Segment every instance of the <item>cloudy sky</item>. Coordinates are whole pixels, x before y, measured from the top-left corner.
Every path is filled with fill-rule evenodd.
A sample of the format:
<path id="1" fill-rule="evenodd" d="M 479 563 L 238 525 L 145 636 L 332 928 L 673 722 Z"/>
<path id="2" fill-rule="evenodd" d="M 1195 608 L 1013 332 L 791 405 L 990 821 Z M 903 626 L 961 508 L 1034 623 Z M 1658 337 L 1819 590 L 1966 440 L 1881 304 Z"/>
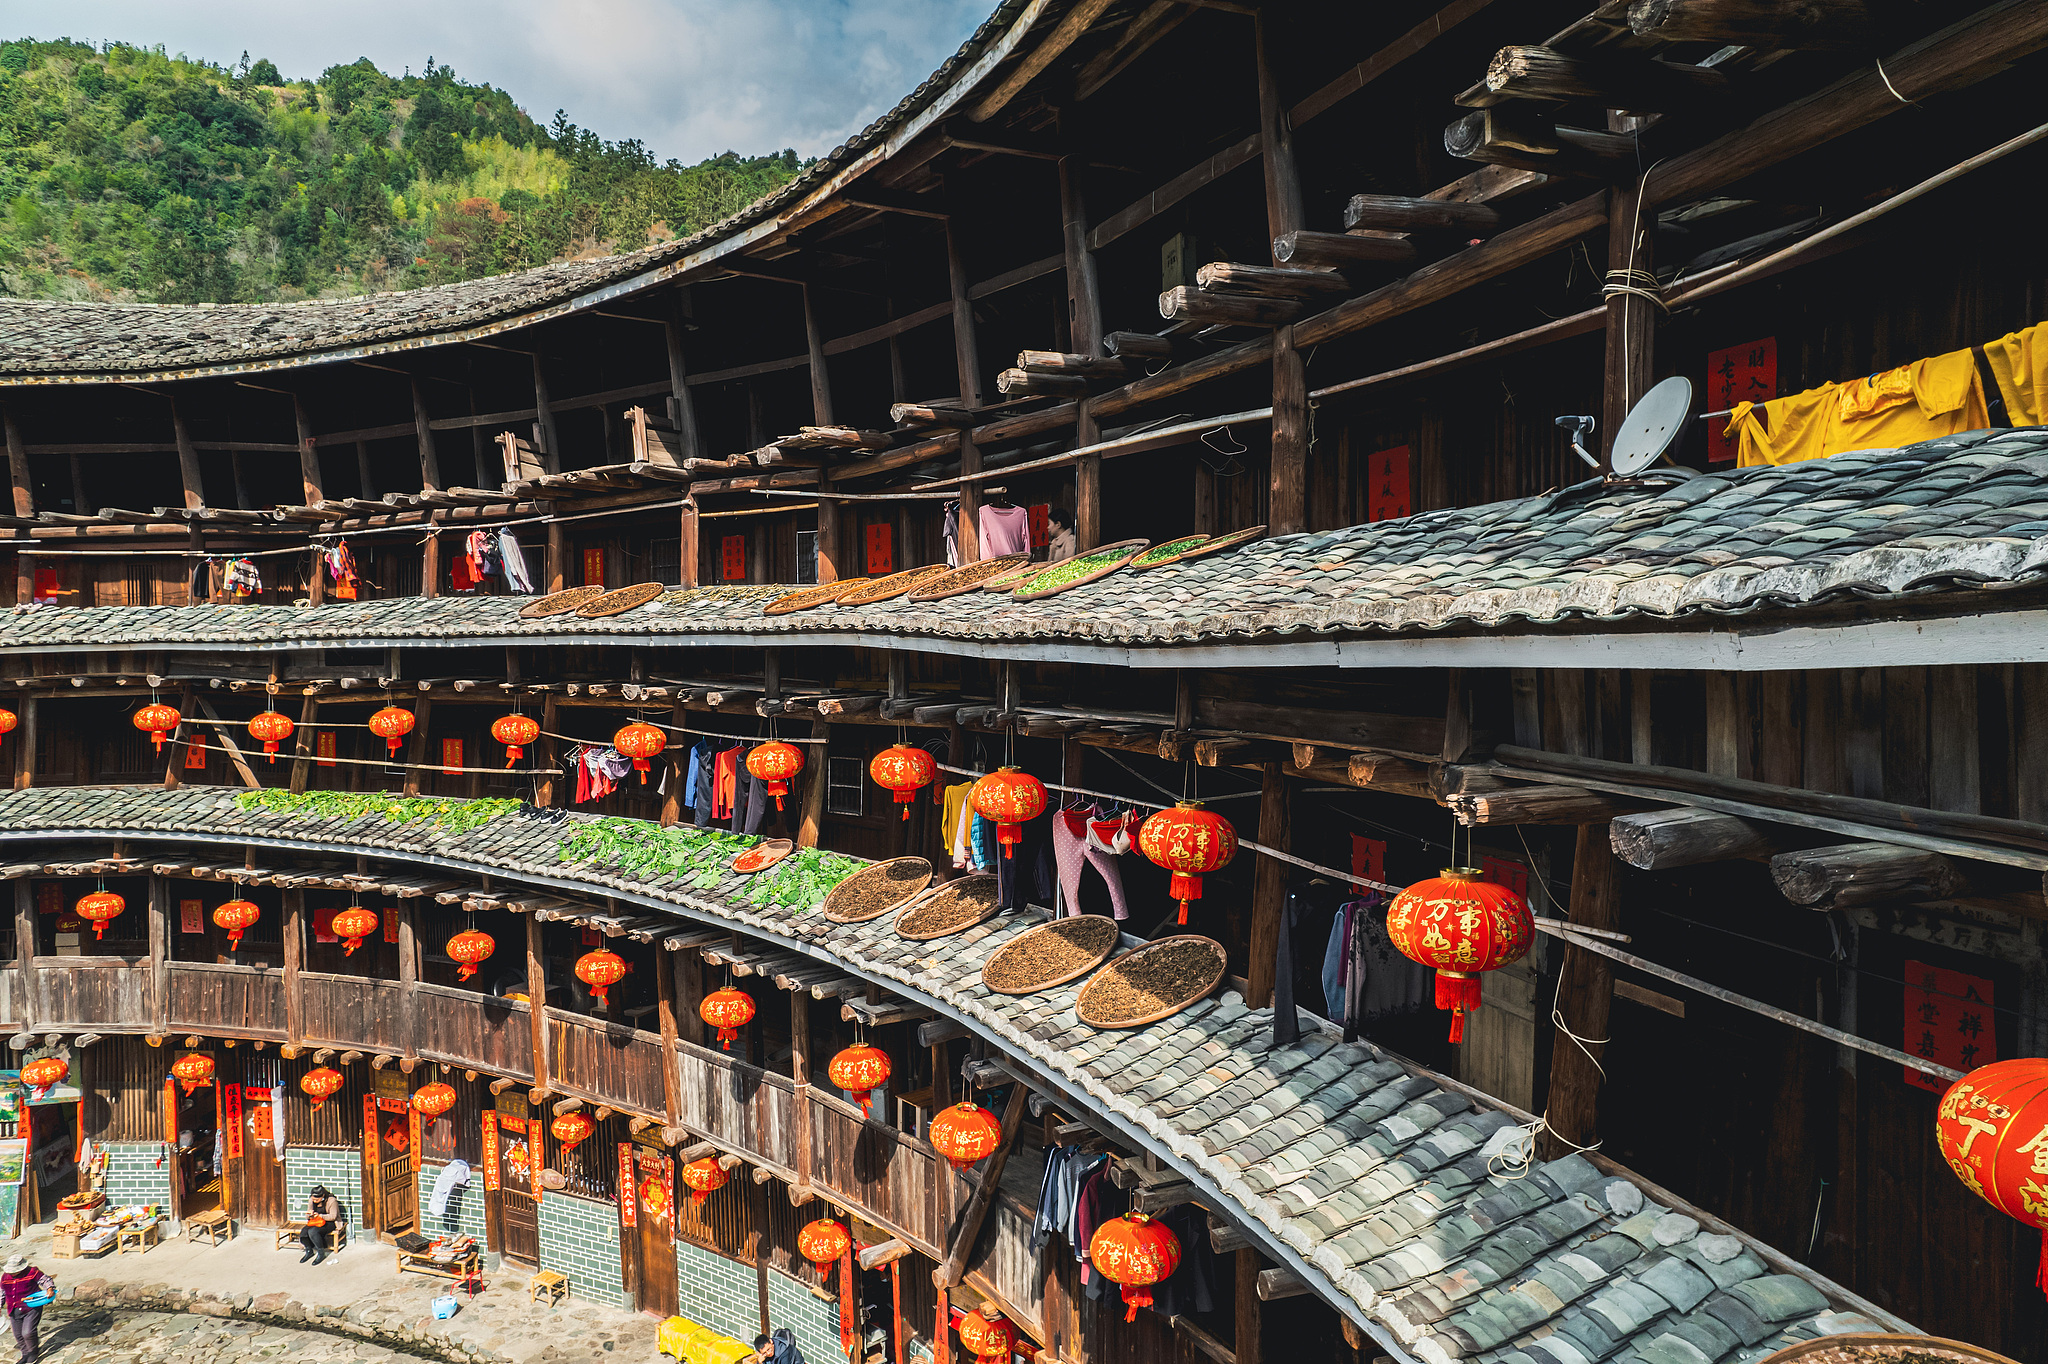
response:
<path id="1" fill-rule="evenodd" d="M 994 0 L 367 0 L 320 5 L 261 0 L 0 0 L 0 35 L 156 44 L 198 59 L 232 63 L 244 52 L 273 60 L 290 79 L 364 56 L 391 73 L 422 69 L 428 58 L 453 67 L 460 78 L 504 88 L 537 120 L 546 123 L 557 108 L 609 140 L 638 137 L 658 155 L 693 162 L 728 149 L 752 155 L 794 146 L 801 155 L 822 154 L 891 106 L 952 53 L 994 7 Z"/>

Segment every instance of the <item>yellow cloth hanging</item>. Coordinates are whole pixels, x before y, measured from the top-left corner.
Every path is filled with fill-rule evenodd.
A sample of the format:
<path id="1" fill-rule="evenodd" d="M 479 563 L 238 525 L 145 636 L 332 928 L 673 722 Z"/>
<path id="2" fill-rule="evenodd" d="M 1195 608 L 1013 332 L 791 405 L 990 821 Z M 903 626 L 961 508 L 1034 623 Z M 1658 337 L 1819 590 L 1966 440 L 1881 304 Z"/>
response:
<path id="1" fill-rule="evenodd" d="M 2014 427 L 2048 424 L 2048 378 L 2048 322 L 2004 336 L 1983 346 L 1990 368 L 2004 403 L 2008 419 Z"/>
<path id="2" fill-rule="evenodd" d="M 1827 430 L 1838 402 L 1839 385 L 1832 384 L 1762 404 L 1739 403 L 1731 411 L 1727 430 L 1738 440 L 1738 467 L 1781 465 L 1819 458 L 1830 452 L 1824 446 Z"/>
<path id="3" fill-rule="evenodd" d="M 1760 405 L 1740 404 L 1730 412 L 1729 428 L 1738 438 L 1738 467 L 1786 464 L 1856 450 L 1897 448 L 1930 439 L 1990 427 L 1990 416 L 1973 349 L 1927 358 L 1849 384 L 1832 384 Z"/>

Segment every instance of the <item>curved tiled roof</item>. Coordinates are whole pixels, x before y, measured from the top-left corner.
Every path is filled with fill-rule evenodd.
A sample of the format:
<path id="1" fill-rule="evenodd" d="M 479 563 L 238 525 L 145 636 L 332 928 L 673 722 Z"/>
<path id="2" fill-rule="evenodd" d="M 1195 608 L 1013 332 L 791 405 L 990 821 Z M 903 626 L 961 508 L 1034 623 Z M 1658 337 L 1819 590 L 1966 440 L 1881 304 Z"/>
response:
<path id="1" fill-rule="evenodd" d="M 1320 533 L 1274 537 L 1227 553 L 1139 573 L 1125 571 L 1032 603 L 980 591 L 933 603 L 898 601 L 765 617 L 761 608 L 784 587 L 679 589 L 642 608 L 607 619 L 518 619 L 521 598 L 412 598 L 307 608 L 240 606 L 21 609 L 0 619 L 0 649 L 174 646 L 213 643 L 233 647 L 598 639 L 737 642 L 844 637 L 1162 645 L 1218 640 L 1566 624 L 1578 620 L 1676 620 L 1690 615 L 1811 606 L 1834 599 L 2020 585 L 2048 578 L 2048 428 L 1947 437 L 1894 451 L 1860 452 L 1797 465 L 1703 475 L 1681 481 L 1592 487 Z"/>
<path id="2" fill-rule="evenodd" d="M 431 344 L 434 337 L 544 312 L 649 271 L 671 272 L 702 251 L 795 205 L 938 101 L 1028 6 L 1029 0 L 1003 0 L 958 50 L 897 105 L 777 190 L 688 238 L 603 259 L 562 262 L 501 276 L 413 290 L 287 304 L 253 305 L 104 304 L 0 298 L 0 383 L 61 376 L 101 378 L 162 376 L 364 349 L 402 341 Z"/>
<path id="3" fill-rule="evenodd" d="M 740 877 L 709 886 L 561 860 L 562 817 L 551 812 L 502 816 L 464 834 L 379 818 L 320 819 L 242 808 L 225 788 L 59 788 L 0 793 L 0 839 L 111 836 L 275 845 L 400 858 L 606 894 L 772 939 L 897 989 L 967 1024 L 1072 1103 L 1164 1158 L 1196 1185 L 1198 1201 L 1244 1228 L 1275 1258 L 1400 1352 L 1432 1364 L 1461 1359 L 1509 1364 L 1736 1364 L 1817 1334 L 1908 1328 L 1605 1160 L 1573 1155 L 1509 1177 L 1495 1171 L 1522 1114 L 1364 1043 L 1348 1043 L 1311 1025 L 1296 1044 L 1274 1045 L 1272 1014 L 1229 992 L 1146 1028 L 1101 1031 L 1080 1023 L 1073 1009 L 1080 982 L 1028 996 L 995 995 L 980 983 L 980 967 L 1000 944 L 1040 919 L 1034 912 L 1003 917 L 937 944 L 899 938 L 888 919 L 836 925 L 816 913 L 758 909 L 735 899 Z"/>

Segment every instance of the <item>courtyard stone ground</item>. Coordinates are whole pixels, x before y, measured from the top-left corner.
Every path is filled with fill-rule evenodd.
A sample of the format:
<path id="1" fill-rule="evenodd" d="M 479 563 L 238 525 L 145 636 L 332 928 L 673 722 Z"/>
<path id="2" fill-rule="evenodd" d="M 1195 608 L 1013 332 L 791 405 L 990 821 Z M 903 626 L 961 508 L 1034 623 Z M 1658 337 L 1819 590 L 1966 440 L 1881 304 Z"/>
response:
<path id="1" fill-rule="evenodd" d="M 394 1247 L 360 1239 L 318 1266 L 300 1264 L 297 1249 L 275 1250 L 269 1229 L 249 1228 L 217 1247 L 175 1239 L 148 1250 L 87 1260 L 52 1260 L 48 1223 L 0 1245 L 0 1255 L 24 1254 L 58 1281 L 57 1304 L 44 1314 L 44 1364 L 111 1364 L 115 1361 L 205 1360 L 210 1364 L 249 1364 L 256 1360 L 382 1361 L 424 1357 L 487 1364 L 649 1364 L 662 1360 L 654 1345 L 657 1319 L 567 1298 L 556 1306 L 529 1303 L 524 1272 L 487 1272 L 475 1301 L 448 1280 L 412 1273 L 398 1274 Z M 453 1291 L 462 1307 L 449 1321 L 433 1320 L 430 1302 Z"/>

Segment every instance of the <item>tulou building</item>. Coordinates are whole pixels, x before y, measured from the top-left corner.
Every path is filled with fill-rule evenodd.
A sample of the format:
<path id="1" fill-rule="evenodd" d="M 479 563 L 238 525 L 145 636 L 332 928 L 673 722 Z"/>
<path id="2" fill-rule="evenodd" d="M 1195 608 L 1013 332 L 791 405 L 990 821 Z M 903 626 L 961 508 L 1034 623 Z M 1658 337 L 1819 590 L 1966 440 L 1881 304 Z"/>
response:
<path id="1" fill-rule="evenodd" d="M 2048 71 L 2044 0 L 1395 0 L 1370 6 L 1165 0 L 1003 0 L 961 49 L 896 107 L 779 192 L 693 238 L 464 284 L 275 307 L 0 301 L 0 401 L 12 502 L 0 518 L 0 879 L 0 995 L 22 1182 L 0 1188 L 0 1220 L 31 1226 L 82 1193 L 290 1234 L 317 1183 L 346 1203 L 356 1241 L 472 1236 L 506 1273 L 560 1274 L 574 1298 L 686 1319 L 738 1341 L 784 1326 L 811 1359 L 1062 1364 L 1733 1364 L 1922 1333 L 2048 1364 L 2039 1236 L 2048 1211 L 2048 1021 L 2048 287 L 2028 209 L 2048 159 L 2032 96 Z"/>

